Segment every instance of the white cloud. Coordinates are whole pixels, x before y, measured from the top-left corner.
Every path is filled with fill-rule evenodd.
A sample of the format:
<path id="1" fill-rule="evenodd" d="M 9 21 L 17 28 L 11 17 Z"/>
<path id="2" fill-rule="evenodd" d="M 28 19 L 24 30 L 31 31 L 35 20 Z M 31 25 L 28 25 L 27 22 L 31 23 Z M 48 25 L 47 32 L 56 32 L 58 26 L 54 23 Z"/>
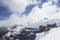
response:
<path id="1" fill-rule="evenodd" d="M 14 25 L 14 24 L 28 24 L 28 23 L 32 23 L 37 21 L 43 19 L 43 18 L 49 18 L 49 19 L 52 19 L 55 18 L 55 17 L 59 19 L 60 16 L 57 16 L 58 15 L 60 14 L 60 12 L 55 12 L 60 9 L 59 8 L 58 9 L 56 5 L 52 5 L 52 3 L 49 1 L 44 3 L 44 4 L 42 5 L 42 8 L 38 8 L 38 5 L 40 1 L 39 2 L 36 2 L 37 0 L 34 1 L 34 0 L 2 0 L 2 4 L 7 5 L 11 12 L 13 13 L 9 18 L 8 20 L 5 20 L 5 21 L 1 21 L 0 25 L 4 24 L 3 25 Z M 27 5 L 33 4 L 37 6 L 34 7 L 28 16 L 27 16 L 24 15 L 21 17 L 19 15 L 22 14 L 24 12 Z M 57 13 L 59 13 L 57 14 Z M 37 5 L 36 4 L 37 4 Z M 57 16 L 57 17 L 56 16 Z"/>
<path id="2" fill-rule="evenodd" d="M 11 11 L 14 13 L 21 13 L 25 11 L 25 7 L 27 6 L 29 2 L 26 0 L 2 0 L 2 2 L 5 6 L 6 4 L 10 10 Z"/>
<path id="3" fill-rule="evenodd" d="M 35 5 L 39 3 L 40 2 L 36 2 L 37 0 L 32 1 L 34 0 L 3 0 L 0 2 L 4 5 L 7 5 L 8 6 L 8 10 L 9 8 L 11 12 L 21 14 L 25 11 L 25 8 L 28 7 L 26 6 L 31 4 Z"/>
<path id="4" fill-rule="evenodd" d="M 9 26 L 7 25 L 19 24 L 24 24 L 28 22 L 27 20 L 29 20 L 25 17 L 27 16 L 20 17 L 20 16 L 25 10 L 26 6 L 31 4 L 30 1 L 26 0 L 2 0 L 1 3 L 0 1 L 1 5 L 7 6 L 10 11 L 11 13 L 12 11 L 12 14 L 9 18 L 9 19 L 1 21 L 0 20 L 0 25 L 6 25 Z"/>
<path id="5" fill-rule="evenodd" d="M 57 17 L 56 16 L 58 16 L 58 14 L 60 14 L 59 12 L 56 11 L 60 9 L 56 5 L 54 5 L 51 3 L 50 2 L 47 2 L 42 5 L 42 8 L 38 8 L 38 6 L 34 7 L 33 10 L 30 12 L 29 16 L 32 19 L 33 22 L 38 21 L 38 20 L 44 19 L 44 18 L 48 18 L 48 19 L 57 19 Z M 58 19 L 60 18 L 58 17 Z M 56 17 L 56 18 L 55 17 Z"/>
<path id="6" fill-rule="evenodd" d="M 55 4 L 60 0 L 46 0 L 52 3 L 53 2 L 55 2 Z"/>
<path id="7" fill-rule="evenodd" d="M 39 3 L 40 2 L 35 2 L 38 0 L 32 1 L 34 0 L 2 0 L 1 3 L 3 4 L 0 4 L 5 6 L 5 4 L 12 13 L 14 13 L 8 18 L 10 19 L 5 20 L 0 22 L 0 25 L 7 25 L 5 26 L 16 24 L 25 24 L 31 22 L 31 20 L 28 16 L 24 16 L 24 14 L 21 18 L 20 16 L 25 10 L 26 6 L 31 4 L 35 4 L 34 5 Z"/>
<path id="8" fill-rule="evenodd" d="M 8 27 L 9 26 L 16 25 L 14 24 L 21 25 L 21 24 L 26 25 L 28 22 L 28 20 L 26 16 L 20 17 L 18 15 L 14 14 L 12 14 L 9 19 L 3 21 L 2 19 L 0 22 L 0 26 L 2 26 L 3 25 Z"/>

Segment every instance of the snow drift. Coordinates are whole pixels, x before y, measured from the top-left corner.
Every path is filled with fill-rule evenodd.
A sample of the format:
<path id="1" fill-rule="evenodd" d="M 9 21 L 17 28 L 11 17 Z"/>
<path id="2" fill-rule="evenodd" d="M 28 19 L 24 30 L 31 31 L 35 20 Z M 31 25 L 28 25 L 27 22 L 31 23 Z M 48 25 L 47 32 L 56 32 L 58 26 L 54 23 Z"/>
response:
<path id="1" fill-rule="evenodd" d="M 49 31 L 49 34 L 45 35 L 45 37 L 43 37 L 37 40 L 60 40 L 60 26 L 59 28 L 55 28 Z"/>

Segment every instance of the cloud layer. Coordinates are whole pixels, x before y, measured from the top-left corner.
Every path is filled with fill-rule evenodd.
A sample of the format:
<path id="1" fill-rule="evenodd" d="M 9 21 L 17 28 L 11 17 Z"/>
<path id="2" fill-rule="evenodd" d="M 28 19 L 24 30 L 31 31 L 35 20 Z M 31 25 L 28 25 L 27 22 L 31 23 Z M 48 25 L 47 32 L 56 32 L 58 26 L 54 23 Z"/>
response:
<path id="1" fill-rule="evenodd" d="M 60 14 L 60 10 L 59 12 L 60 8 L 58 8 L 56 4 L 58 1 L 59 0 L 55 1 L 57 0 L 50 0 L 42 4 L 42 8 L 37 7 L 39 6 L 40 3 L 41 5 L 41 1 L 33 0 L 3 0 L 1 1 L 2 5 L 5 5 L 9 7 L 7 8 L 11 11 L 9 12 L 12 12 L 12 14 L 9 18 L 9 19 L 2 21 L 0 21 L 0 25 L 4 25 L 8 26 L 9 25 L 20 24 L 24 24 L 25 25 L 31 23 L 35 23 L 37 21 L 41 20 L 45 18 L 52 19 L 57 19 L 58 18 L 59 20 Z M 27 9 L 25 8 L 29 5 L 33 5 L 31 4 L 36 5 L 31 11 L 29 14 L 30 15 L 24 16 L 26 15 L 20 15 Z M 53 3 L 54 1 L 54 5 Z"/>

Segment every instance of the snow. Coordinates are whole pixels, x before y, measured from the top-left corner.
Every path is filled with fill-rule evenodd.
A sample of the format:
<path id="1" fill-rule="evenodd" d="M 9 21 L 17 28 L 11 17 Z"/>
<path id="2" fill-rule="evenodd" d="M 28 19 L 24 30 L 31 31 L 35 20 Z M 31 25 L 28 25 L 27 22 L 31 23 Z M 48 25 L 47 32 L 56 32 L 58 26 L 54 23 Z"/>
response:
<path id="1" fill-rule="evenodd" d="M 39 28 L 42 24 L 43 26 L 43 27 L 49 24 L 51 25 L 56 23 L 57 26 L 60 26 L 60 19 L 45 19 L 47 20 L 44 19 L 42 20 L 40 20 L 34 23 L 29 24 L 25 27 L 30 28 Z"/>
<path id="2" fill-rule="evenodd" d="M 46 34 L 43 38 L 43 35 L 40 39 L 39 37 L 38 40 L 60 40 L 60 27 L 52 29 L 51 29 L 48 34 Z M 37 37 L 40 36 L 41 36 L 41 34 L 37 34 Z M 37 39 L 38 38 L 36 38 L 36 39 Z"/>

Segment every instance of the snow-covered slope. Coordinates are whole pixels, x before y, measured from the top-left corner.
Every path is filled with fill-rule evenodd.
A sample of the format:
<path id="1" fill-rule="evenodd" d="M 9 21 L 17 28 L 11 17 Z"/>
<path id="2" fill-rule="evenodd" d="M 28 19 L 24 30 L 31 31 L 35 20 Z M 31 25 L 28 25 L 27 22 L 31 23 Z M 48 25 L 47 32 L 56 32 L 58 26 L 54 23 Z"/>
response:
<path id="1" fill-rule="evenodd" d="M 50 31 L 49 29 L 49 31 L 45 33 L 46 32 L 40 33 L 35 34 L 37 35 L 37 36 L 35 40 L 60 40 L 59 36 L 60 38 L 60 19 L 53 19 L 51 20 L 46 20 L 41 22 L 39 21 L 34 24 L 35 25 L 37 25 L 34 27 L 39 27 L 41 25 L 45 26 L 49 24 L 52 25 L 55 23 L 56 23 L 57 28 L 53 28 L 52 30 L 52 27 Z"/>
<path id="2" fill-rule="evenodd" d="M 28 27 L 28 28 L 32 28 L 33 30 L 30 30 L 33 31 L 34 30 L 34 28 L 42 29 L 43 27 L 47 26 L 49 24 L 49 25 L 52 25 L 52 27 L 51 26 L 50 27 L 48 26 L 50 29 L 49 31 L 45 31 L 43 30 L 41 33 L 40 30 L 39 30 L 40 33 L 38 33 L 36 32 L 36 37 L 35 40 L 55 40 L 56 37 L 56 40 L 59 40 L 60 38 L 59 38 L 60 36 L 59 34 L 60 34 L 60 19 L 51 19 L 51 20 L 44 20 L 44 21 L 39 21 L 30 25 L 27 25 L 27 26 L 22 26 L 22 25 L 15 25 L 15 26 L 12 26 L 12 28 L 11 27 L 7 29 L 10 31 L 5 34 L 5 36 L 8 36 L 10 38 L 11 35 L 15 36 L 15 37 L 18 37 L 16 36 L 17 35 L 21 33 L 21 31 L 24 31 L 22 29 L 26 29 L 26 27 Z M 42 28 L 39 28 L 42 25 Z M 56 25 L 54 25 L 56 23 Z M 25 31 L 26 33 L 27 31 Z M 52 28 L 52 27 L 54 27 Z M 57 26 L 57 27 L 56 27 Z M 29 30 L 28 30 L 29 31 Z M 34 33 L 34 32 L 33 33 Z M 34 34 L 35 35 L 35 34 Z M 26 36 L 27 36 L 27 35 Z M 20 37 L 20 36 L 19 37 Z"/>
<path id="3" fill-rule="evenodd" d="M 60 26 L 59 28 L 55 28 L 49 31 L 50 32 L 46 35 L 44 36 L 46 37 L 43 37 L 37 40 L 60 40 Z"/>

